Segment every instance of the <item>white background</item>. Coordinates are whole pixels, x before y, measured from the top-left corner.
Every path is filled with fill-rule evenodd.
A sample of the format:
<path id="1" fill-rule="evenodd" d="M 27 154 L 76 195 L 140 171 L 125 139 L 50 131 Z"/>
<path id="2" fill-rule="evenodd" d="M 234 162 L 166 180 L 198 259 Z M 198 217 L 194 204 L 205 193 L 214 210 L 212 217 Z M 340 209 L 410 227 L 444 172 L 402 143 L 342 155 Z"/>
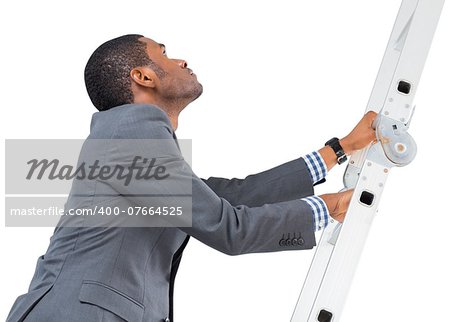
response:
<path id="1" fill-rule="evenodd" d="M 127 33 L 140 33 L 166 44 L 169 56 L 186 59 L 204 86 L 204 95 L 182 112 L 177 137 L 193 139 L 193 168 L 199 176 L 242 177 L 277 165 L 319 148 L 332 136 L 345 136 L 362 116 L 400 4 L 400 0 L 222 1 L 198 1 L 14 1 L 2 2 L 0 12 L 1 56 L 1 138 L 84 138 L 88 134 L 91 115 L 95 110 L 88 99 L 83 82 L 84 65 L 93 50 L 105 40 Z M 416 98 L 417 108 L 411 131 L 419 146 L 418 158 L 410 166 L 392 171 L 347 301 L 342 322 L 373 321 L 441 321 L 448 318 L 450 277 L 448 222 L 449 212 L 448 134 L 449 104 L 450 11 L 445 7 Z M 288 252 L 228 257 L 192 239 L 183 257 L 176 283 L 175 314 L 177 322 L 247 321 L 289 321 L 314 251 Z M 52 228 L 4 228 L 0 227 L 1 277 L 0 318 L 5 318 L 15 298 L 26 291 L 34 270 L 37 257 L 46 251 Z M 339 191 L 344 165 L 330 172 L 328 182 L 317 189 L 317 194 Z"/>

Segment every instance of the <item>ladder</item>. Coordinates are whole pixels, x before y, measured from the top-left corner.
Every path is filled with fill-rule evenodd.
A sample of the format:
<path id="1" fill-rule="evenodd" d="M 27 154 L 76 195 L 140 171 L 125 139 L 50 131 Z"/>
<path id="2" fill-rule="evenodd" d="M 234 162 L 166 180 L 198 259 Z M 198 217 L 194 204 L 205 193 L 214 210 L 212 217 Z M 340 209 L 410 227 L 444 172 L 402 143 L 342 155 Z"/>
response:
<path id="1" fill-rule="evenodd" d="M 348 189 L 355 189 L 343 225 L 332 219 L 323 232 L 291 320 L 291 322 L 338 322 L 341 316 L 346 297 L 381 197 L 389 173 L 392 168 L 409 164 L 416 156 L 416 144 L 407 131 L 415 108 L 413 101 L 432 40 L 445 0 L 403 0 L 381 64 L 367 107 L 366 111 L 376 111 L 378 115 L 374 125 L 377 135 L 377 143 L 354 154 L 350 159 L 344 175 L 344 186 Z"/>

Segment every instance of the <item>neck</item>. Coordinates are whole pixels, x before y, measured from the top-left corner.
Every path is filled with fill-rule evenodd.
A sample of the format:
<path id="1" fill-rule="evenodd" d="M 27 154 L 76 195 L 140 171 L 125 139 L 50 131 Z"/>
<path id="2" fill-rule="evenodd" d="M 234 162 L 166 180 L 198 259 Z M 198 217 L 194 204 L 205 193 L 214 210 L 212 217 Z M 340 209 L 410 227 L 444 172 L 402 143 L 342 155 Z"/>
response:
<path id="1" fill-rule="evenodd" d="M 178 113 L 166 111 L 165 109 L 161 107 L 162 110 L 166 112 L 168 116 L 172 126 L 173 130 L 176 131 L 178 127 L 178 121 L 179 111 Z"/>

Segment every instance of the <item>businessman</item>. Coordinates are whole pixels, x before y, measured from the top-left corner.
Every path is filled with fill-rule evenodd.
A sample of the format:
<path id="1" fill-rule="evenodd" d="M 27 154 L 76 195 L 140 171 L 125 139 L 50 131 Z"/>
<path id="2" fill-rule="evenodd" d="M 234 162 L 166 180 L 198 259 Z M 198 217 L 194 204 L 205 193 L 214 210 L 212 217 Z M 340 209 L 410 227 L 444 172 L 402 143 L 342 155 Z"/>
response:
<path id="1" fill-rule="evenodd" d="M 192 225 L 176 227 L 97 227 L 85 225 L 67 225 L 68 221 L 79 220 L 64 216 L 55 229 L 46 253 L 39 257 L 28 292 L 18 297 L 7 318 L 7 322 L 61 322 L 128 321 L 173 322 L 173 301 L 174 281 L 183 251 L 191 236 L 223 253 L 234 255 L 256 252 L 311 249 L 316 245 L 314 232 L 324 228 L 332 218 L 342 223 L 353 191 L 315 196 L 313 186 L 321 182 L 332 167 L 345 161 L 346 157 L 372 143 L 376 138 L 371 126 L 376 114 L 367 113 L 349 134 L 341 139 L 333 138 L 317 151 L 269 170 L 241 179 L 210 178 L 203 180 L 195 176 L 181 154 L 175 134 L 180 112 L 202 94 L 202 86 L 185 60 L 168 58 L 165 45 L 139 35 L 125 35 L 106 42 L 94 51 L 85 68 L 85 82 L 90 99 L 98 111 L 93 115 L 89 139 L 157 139 L 165 143 L 156 159 L 174 170 L 177 178 L 189 178 L 192 190 Z M 97 205 L 146 205 L 145 193 L 159 194 L 162 190 L 161 186 L 147 180 L 131 185 L 115 184 L 98 180 L 74 180 L 65 208 L 91 208 Z M 109 145 L 105 144 L 89 152 L 104 164 L 119 164 L 130 167 L 132 155 L 120 153 Z M 126 196 L 141 196 L 137 200 L 129 201 Z M 84 145 L 80 155 L 87 151 Z"/>

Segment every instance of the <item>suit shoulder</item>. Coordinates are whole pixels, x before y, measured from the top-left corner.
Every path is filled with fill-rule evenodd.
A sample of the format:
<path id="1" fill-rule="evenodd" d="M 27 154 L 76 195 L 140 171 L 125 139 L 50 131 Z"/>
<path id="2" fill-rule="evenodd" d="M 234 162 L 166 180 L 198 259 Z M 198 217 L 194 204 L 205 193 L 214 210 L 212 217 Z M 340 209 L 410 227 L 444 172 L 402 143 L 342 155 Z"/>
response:
<path id="1" fill-rule="evenodd" d="M 108 137 L 118 139 L 154 139 L 173 138 L 173 130 L 169 120 L 165 112 L 155 106 L 143 104 L 127 104 L 121 106 L 115 107 L 107 111 L 99 112 L 95 113 L 91 125 L 91 133 L 100 131 L 104 133 L 109 133 Z"/>

